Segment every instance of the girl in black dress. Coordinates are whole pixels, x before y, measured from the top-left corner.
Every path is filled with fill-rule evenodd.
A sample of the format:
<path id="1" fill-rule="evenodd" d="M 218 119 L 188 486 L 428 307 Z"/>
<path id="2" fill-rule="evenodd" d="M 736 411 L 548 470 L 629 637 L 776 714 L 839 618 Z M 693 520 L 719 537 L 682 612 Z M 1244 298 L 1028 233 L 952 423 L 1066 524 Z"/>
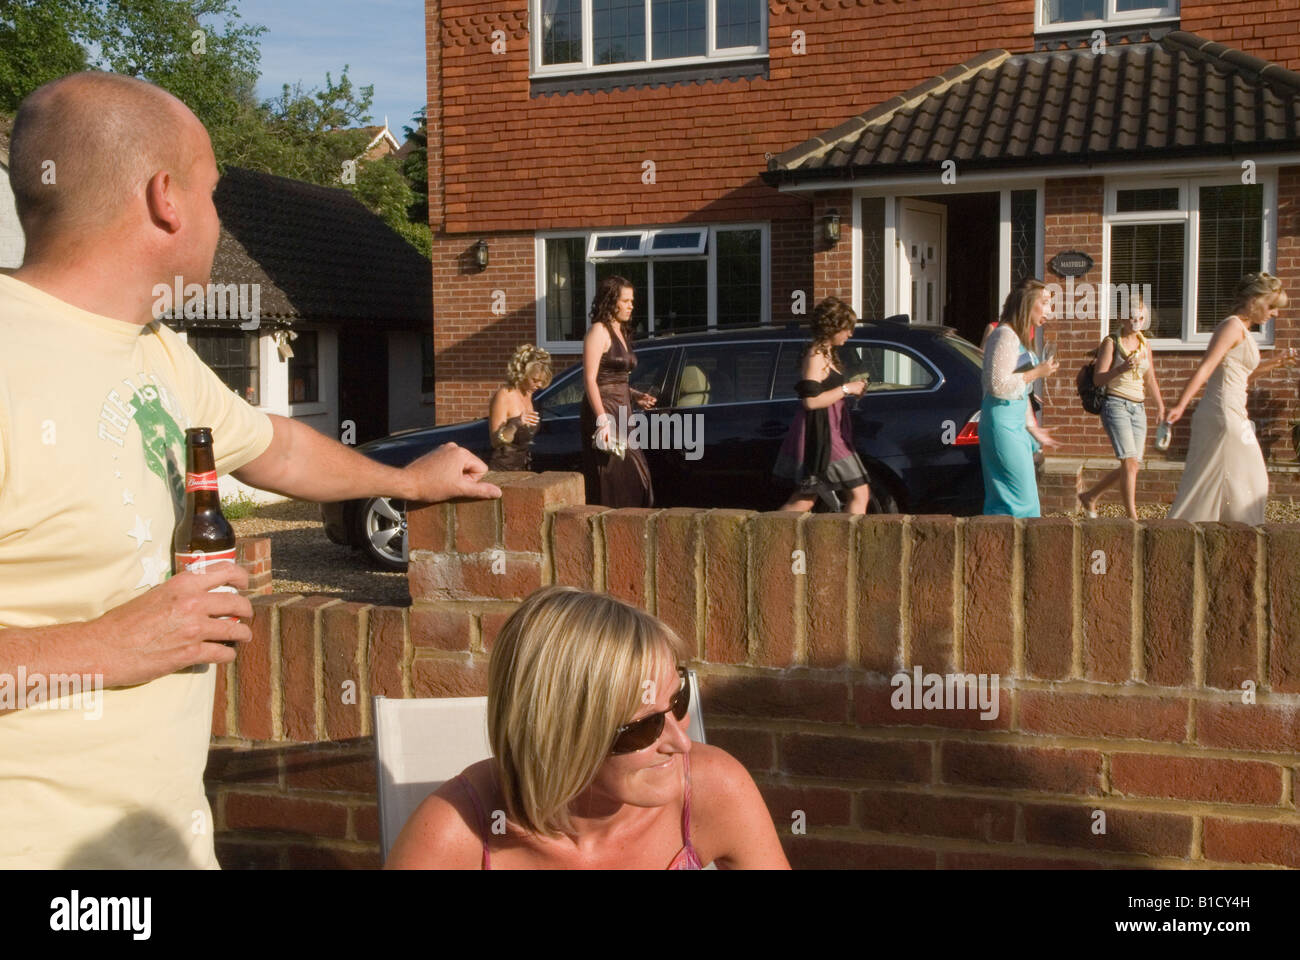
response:
<path id="1" fill-rule="evenodd" d="M 645 410 L 655 405 L 655 397 L 630 388 L 629 377 L 637 362 L 630 343 L 629 329 L 634 299 L 632 284 L 620 276 L 607 276 L 599 285 L 591 308 L 591 325 L 583 343 L 583 358 L 585 391 L 580 419 L 583 447 L 583 462 L 587 502 L 610 507 L 653 507 L 654 499 L 648 465 L 641 450 L 625 446 L 627 437 L 621 435 L 620 424 L 627 430 L 635 406 Z"/>
<path id="2" fill-rule="evenodd" d="M 508 366 L 506 384 L 494 393 L 490 403 L 489 430 L 493 449 L 489 462 L 490 469 L 497 471 L 531 471 L 531 445 L 539 420 L 532 404 L 532 393 L 548 385 L 553 377 L 549 352 L 526 343 L 518 348 Z"/>
<path id="3" fill-rule="evenodd" d="M 836 505 L 838 492 L 847 493 L 848 500 L 843 509 L 850 514 L 865 514 L 869 500 L 868 476 L 853 443 L 851 418 L 844 399 L 864 394 L 868 383 L 861 379 L 846 380 L 836 351 L 848 340 L 858 320 L 851 307 L 838 298 L 828 297 L 817 305 L 809 321 L 812 338 L 802 360 L 802 378 L 794 387 L 801 401 L 773 470 L 775 475 L 797 486 L 782 510 L 811 511 L 817 498 Z"/>

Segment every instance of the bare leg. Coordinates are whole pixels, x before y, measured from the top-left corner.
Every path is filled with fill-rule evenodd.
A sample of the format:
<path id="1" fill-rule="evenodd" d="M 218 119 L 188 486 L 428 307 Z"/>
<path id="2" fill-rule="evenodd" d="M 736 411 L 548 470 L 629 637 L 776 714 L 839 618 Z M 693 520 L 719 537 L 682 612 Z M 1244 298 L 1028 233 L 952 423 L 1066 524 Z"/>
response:
<path id="1" fill-rule="evenodd" d="M 1137 520 L 1138 516 L 1136 504 L 1136 489 L 1137 477 L 1142 463 L 1135 458 L 1129 458 L 1122 461 L 1121 490 L 1130 519 Z"/>
<path id="2" fill-rule="evenodd" d="M 801 497 L 795 493 L 780 509 L 783 511 L 792 511 L 807 512 L 811 510 L 815 502 L 814 498 L 808 497 Z"/>
<path id="3" fill-rule="evenodd" d="M 1096 502 L 1104 491 L 1111 486 L 1121 482 L 1124 475 L 1124 468 L 1122 464 L 1105 475 L 1091 488 L 1077 493 L 1078 499 L 1085 510 L 1094 510 Z"/>
<path id="4" fill-rule="evenodd" d="M 850 500 L 845 511 L 850 514 L 865 514 L 867 511 L 870 493 L 869 492 L 869 485 L 864 484 L 850 489 Z"/>

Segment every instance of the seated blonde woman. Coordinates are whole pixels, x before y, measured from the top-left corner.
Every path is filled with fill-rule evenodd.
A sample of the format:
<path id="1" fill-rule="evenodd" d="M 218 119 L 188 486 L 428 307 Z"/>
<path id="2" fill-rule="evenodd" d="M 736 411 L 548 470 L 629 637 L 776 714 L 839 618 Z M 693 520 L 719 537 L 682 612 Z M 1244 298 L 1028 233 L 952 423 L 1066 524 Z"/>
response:
<path id="1" fill-rule="evenodd" d="M 392 848 L 387 868 L 500 869 L 698 869 L 711 861 L 721 868 L 788 868 L 788 863 L 763 800 L 747 771 L 725 751 L 688 739 L 689 687 L 685 681 L 685 646 L 663 622 L 614 598 L 566 587 L 548 587 L 533 594 L 509 617 L 493 646 L 489 671 L 488 726 L 494 757 L 472 765 L 425 800 L 408 821 Z"/>
<path id="2" fill-rule="evenodd" d="M 532 393 L 550 384 L 553 374 L 550 353 L 529 343 L 517 348 L 508 366 L 505 384 L 496 391 L 491 398 L 488 423 L 492 446 L 489 468 L 498 471 L 526 471 L 531 469 L 531 444 L 540 420 L 532 404 Z"/>

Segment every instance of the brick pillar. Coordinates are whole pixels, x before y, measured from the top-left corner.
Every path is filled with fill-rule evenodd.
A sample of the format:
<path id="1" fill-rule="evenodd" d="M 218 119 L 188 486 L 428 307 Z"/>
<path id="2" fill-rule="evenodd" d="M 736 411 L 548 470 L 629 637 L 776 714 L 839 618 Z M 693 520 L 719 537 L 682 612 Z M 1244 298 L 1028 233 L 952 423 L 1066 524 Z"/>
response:
<path id="1" fill-rule="evenodd" d="M 486 671 L 491 643 L 508 613 L 522 600 L 544 584 L 554 582 L 554 561 L 548 545 L 551 513 L 584 504 L 583 478 L 575 473 L 492 475 L 504 491 L 502 500 L 470 500 L 414 507 L 409 512 L 412 663 L 411 680 L 413 696 L 477 696 L 486 694 Z"/>

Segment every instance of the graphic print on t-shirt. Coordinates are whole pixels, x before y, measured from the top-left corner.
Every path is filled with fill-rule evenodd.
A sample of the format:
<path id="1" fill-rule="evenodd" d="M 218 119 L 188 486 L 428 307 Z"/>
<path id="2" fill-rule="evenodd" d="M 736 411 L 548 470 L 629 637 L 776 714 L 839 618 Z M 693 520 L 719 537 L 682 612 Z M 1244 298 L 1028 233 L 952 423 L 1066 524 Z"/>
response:
<path id="1" fill-rule="evenodd" d="M 172 509 L 172 519 L 162 515 L 148 517 L 136 512 L 136 497 L 143 492 L 127 487 L 121 471 L 115 469 L 113 477 L 123 483 L 120 502 L 125 511 L 125 534 L 134 541 L 134 551 L 139 553 L 140 576 L 134 588 L 149 587 L 160 583 L 170 575 L 170 533 L 155 539 L 152 528 L 155 520 L 162 525 L 180 515 L 184 501 L 184 434 L 176 419 L 186 419 L 174 400 L 174 395 L 153 374 L 138 373 L 135 380 L 123 379 L 128 391 L 110 390 L 102 404 L 98 436 L 125 449 L 131 422 L 139 429 L 143 465 L 162 482 Z M 112 459 L 120 460 L 115 452 Z"/>

